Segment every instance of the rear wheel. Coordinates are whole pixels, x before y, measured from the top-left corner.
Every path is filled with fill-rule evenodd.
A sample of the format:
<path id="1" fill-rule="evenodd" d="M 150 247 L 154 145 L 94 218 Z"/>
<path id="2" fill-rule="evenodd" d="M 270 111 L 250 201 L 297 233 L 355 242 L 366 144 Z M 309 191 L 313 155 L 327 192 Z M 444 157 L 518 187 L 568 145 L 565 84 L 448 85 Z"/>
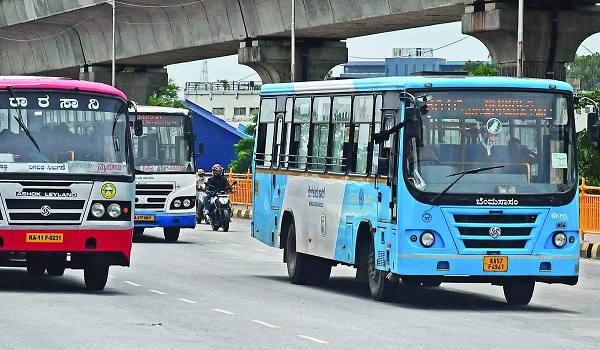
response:
<path id="1" fill-rule="evenodd" d="M 91 265 L 84 268 L 84 278 L 85 284 L 87 289 L 93 291 L 98 291 L 103 290 L 106 284 L 108 276 L 109 266 L 107 265 Z"/>
<path id="2" fill-rule="evenodd" d="M 144 228 L 142 227 L 134 227 L 134 229 L 133 234 L 136 235 L 140 235 L 144 233 Z"/>
<path id="3" fill-rule="evenodd" d="M 368 281 L 371 294 L 374 300 L 379 301 L 389 301 L 397 291 L 398 283 L 389 281 L 386 277 L 386 272 L 381 270 L 376 269 L 376 260 L 374 244 L 374 239 L 371 238 L 368 258 L 369 264 L 369 277 Z"/>
<path id="4" fill-rule="evenodd" d="M 175 242 L 178 240 L 180 232 L 180 228 L 178 227 L 165 227 L 164 230 L 164 236 L 166 241 L 171 242 Z"/>
<path id="5" fill-rule="evenodd" d="M 308 284 L 308 274 L 309 266 L 307 256 L 296 251 L 296 241 L 295 224 L 292 222 L 288 229 L 286 248 L 286 261 L 289 279 L 294 284 Z"/>
<path id="6" fill-rule="evenodd" d="M 513 305 L 527 305 L 531 300 L 534 290 L 535 285 L 535 281 L 531 280 L 516 280 L 503 285 L 503 289 L 506 300 L 508 304 Z"/>

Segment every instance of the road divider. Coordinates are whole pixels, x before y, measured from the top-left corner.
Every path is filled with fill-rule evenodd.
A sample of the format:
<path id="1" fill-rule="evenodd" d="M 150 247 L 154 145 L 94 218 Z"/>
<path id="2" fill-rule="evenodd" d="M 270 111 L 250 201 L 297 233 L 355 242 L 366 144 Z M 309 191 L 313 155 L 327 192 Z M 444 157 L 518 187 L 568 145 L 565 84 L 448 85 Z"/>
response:
<path id="1" fill-rule="evenodd" d="M 596 259 L 600 260 L 600 243 L 598 242 L 584 242 L 581 244 L 580 253 L 580 258 Z"/>

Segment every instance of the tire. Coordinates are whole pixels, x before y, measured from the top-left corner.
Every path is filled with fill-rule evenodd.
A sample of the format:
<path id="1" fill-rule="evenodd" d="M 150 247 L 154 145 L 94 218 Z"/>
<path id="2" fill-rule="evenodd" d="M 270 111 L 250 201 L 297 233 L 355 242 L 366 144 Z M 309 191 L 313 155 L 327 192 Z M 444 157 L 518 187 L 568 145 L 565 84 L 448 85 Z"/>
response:
<path id="1" fill-rule="evenodd" d="M 222 224 L 223 232 L 228 232 L 230 223 L 230 219 L 231 215 L 230 211 L 228 209 L 224 209 L 221 214 L 222 214 L 222 220 L 223 226 Z"/>
<path id="2" fill-rule="evenodd" d="M 295 224 L 292 222 L 288 229 L 286 245 L 286 262 L 288 273 L 290 280 L 293 284 L 308 284 L 309 280 L 308 276 L 309 268 L 309 264 L 308 257 L 304 254 L 296 252 L 296 241 Z"/>
<path id="3" fill-rule="evenodd" d="M 535 285 L 535 281 L 531 280 L 516 280 L 509 283 L 503 285 L 503 289 L 506 301 L 510 305 L 527 305 L 531 300 L 534 290 Z"/>
<path id="4" fill-rule="evenodd" d="M 308 284 L 313 285 L 323 285 L 329 280 L 331 272 L 332 266 L 327 259 L 324 259 L 320 257 L 312 256 L 305 256 L 309 259 L 310 265 L 310 273 L 308 277 Z"/>
<path id="5" fill-rule="evenodd" d="M 164 236 L 166 241 L 171 242 L 175 242 L 178 240 L 180 232 L 180 228 L 178 227 L 165 227 L 164 230 Z"/>
<path id="6" fill-rule="evenodd" d="M 134 227 L 134 229 L 133 234 L 136 235 L 142 235 L 144 232 L 144 227 Z"/>
<path id="7" fill-rule="evenodd" d="M 398 287 L 398 283 L 389 281 L 386 277 L 386 272 L 381 270 L 376 270 L 376 261 L 374 243 L 374 238 L 371 238 L 370 243 L 368 260 L 369 262 L 369 277 L 368 281 L 371 294 L 374 300 L 383 302 L 391 300 L 391 299 L 397 291 Z"/>
<path id="8" fill-rule="evenodd" d="M 35 276 L 39 276 L 43 275 L 46 269 L 46 265 L 47 263 L 44 257 L 37 254 L 28 254 L 26 257 L 26 266 L 28 274 Z"/>
<path id="9" fill-rule="evenodd" d="M 52 264 L 54 265 L 50 265 L 46 268 L 48 276 L 63 276 L 66 268 L 64 265 L 58 265 Z"/>
<path id="10" fill-rule="evenodd" d="M 91 265 L 84 268 L 84 278 L 85 284 L 87 289 L 91 291 L 100 291 L 104 289 L 108 278 L 109 265 Z"/>
<path id="11" fill-rule="evenodd" d="M 48 276 L 63 276 L 66 268 L 66 254 L 60 254 L 58 255 L 54 255 L 49 257 L 46 269 Z"/>

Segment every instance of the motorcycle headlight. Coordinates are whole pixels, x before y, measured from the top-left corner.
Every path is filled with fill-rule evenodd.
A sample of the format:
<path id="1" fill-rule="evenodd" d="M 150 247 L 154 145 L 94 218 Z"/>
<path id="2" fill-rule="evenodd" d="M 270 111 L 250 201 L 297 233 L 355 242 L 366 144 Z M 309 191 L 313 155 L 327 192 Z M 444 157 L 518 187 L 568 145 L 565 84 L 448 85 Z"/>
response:
<path id="1" fill-rule="evenodd" d="M 105 210 L 104 206 L 100 203 L 97 203 L 93 205 L 91 209 L 91 213 L 94 217 L 99 218 L 103 216 L 105 212 Z"/>
<path id="2" fill-rule="evenodd" d="M 220 203 L 224 205 L 227 204 L 228 200 L 228 198 L 226 197 L 220 197 L 219 200 Z"/>
<path id="3" fill-rule="evenodd" d="M 113 203 L 108 206 L 107 211 L 108 215 L 113 218 L 117 218 L 121 213 L 121 208 L 119 204 Z"/>
<path id="4" fill-rule="evenodd" d="M 173 202 L 174 207 L 178 208 L 181 207 L 181 200 L 177 199 Z"/>
<path id="5" fill-rule="evenodd" d="M 191 205 L 191 201 L 188 199 L 184 199 L 183 202 L 183 206 L 186 207 L 190 207 Z"/>

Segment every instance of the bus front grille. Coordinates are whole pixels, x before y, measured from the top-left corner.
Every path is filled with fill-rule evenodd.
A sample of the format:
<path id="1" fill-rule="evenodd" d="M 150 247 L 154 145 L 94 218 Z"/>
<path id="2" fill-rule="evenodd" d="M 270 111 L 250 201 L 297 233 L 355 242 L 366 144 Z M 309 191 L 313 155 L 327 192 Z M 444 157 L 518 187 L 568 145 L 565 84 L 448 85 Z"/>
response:
<path id="1" fill-rule="evenodd" d="M 24 225 L 51 224 L 80 224 L 85 204 L 85 200 L 57 199 L 42 199 L 24 198 L 22 199 L 6 199 L 7 216 L 10 223 Z"/>
<path id="2" fill-rule="evenodd" d="M 136 184 L 135 209 L 155 210 L 157 211 L 164 210 L 167 198 L 174 190 L 176 184 L 172 183 L 153 183 L 149 184 Z"/>

